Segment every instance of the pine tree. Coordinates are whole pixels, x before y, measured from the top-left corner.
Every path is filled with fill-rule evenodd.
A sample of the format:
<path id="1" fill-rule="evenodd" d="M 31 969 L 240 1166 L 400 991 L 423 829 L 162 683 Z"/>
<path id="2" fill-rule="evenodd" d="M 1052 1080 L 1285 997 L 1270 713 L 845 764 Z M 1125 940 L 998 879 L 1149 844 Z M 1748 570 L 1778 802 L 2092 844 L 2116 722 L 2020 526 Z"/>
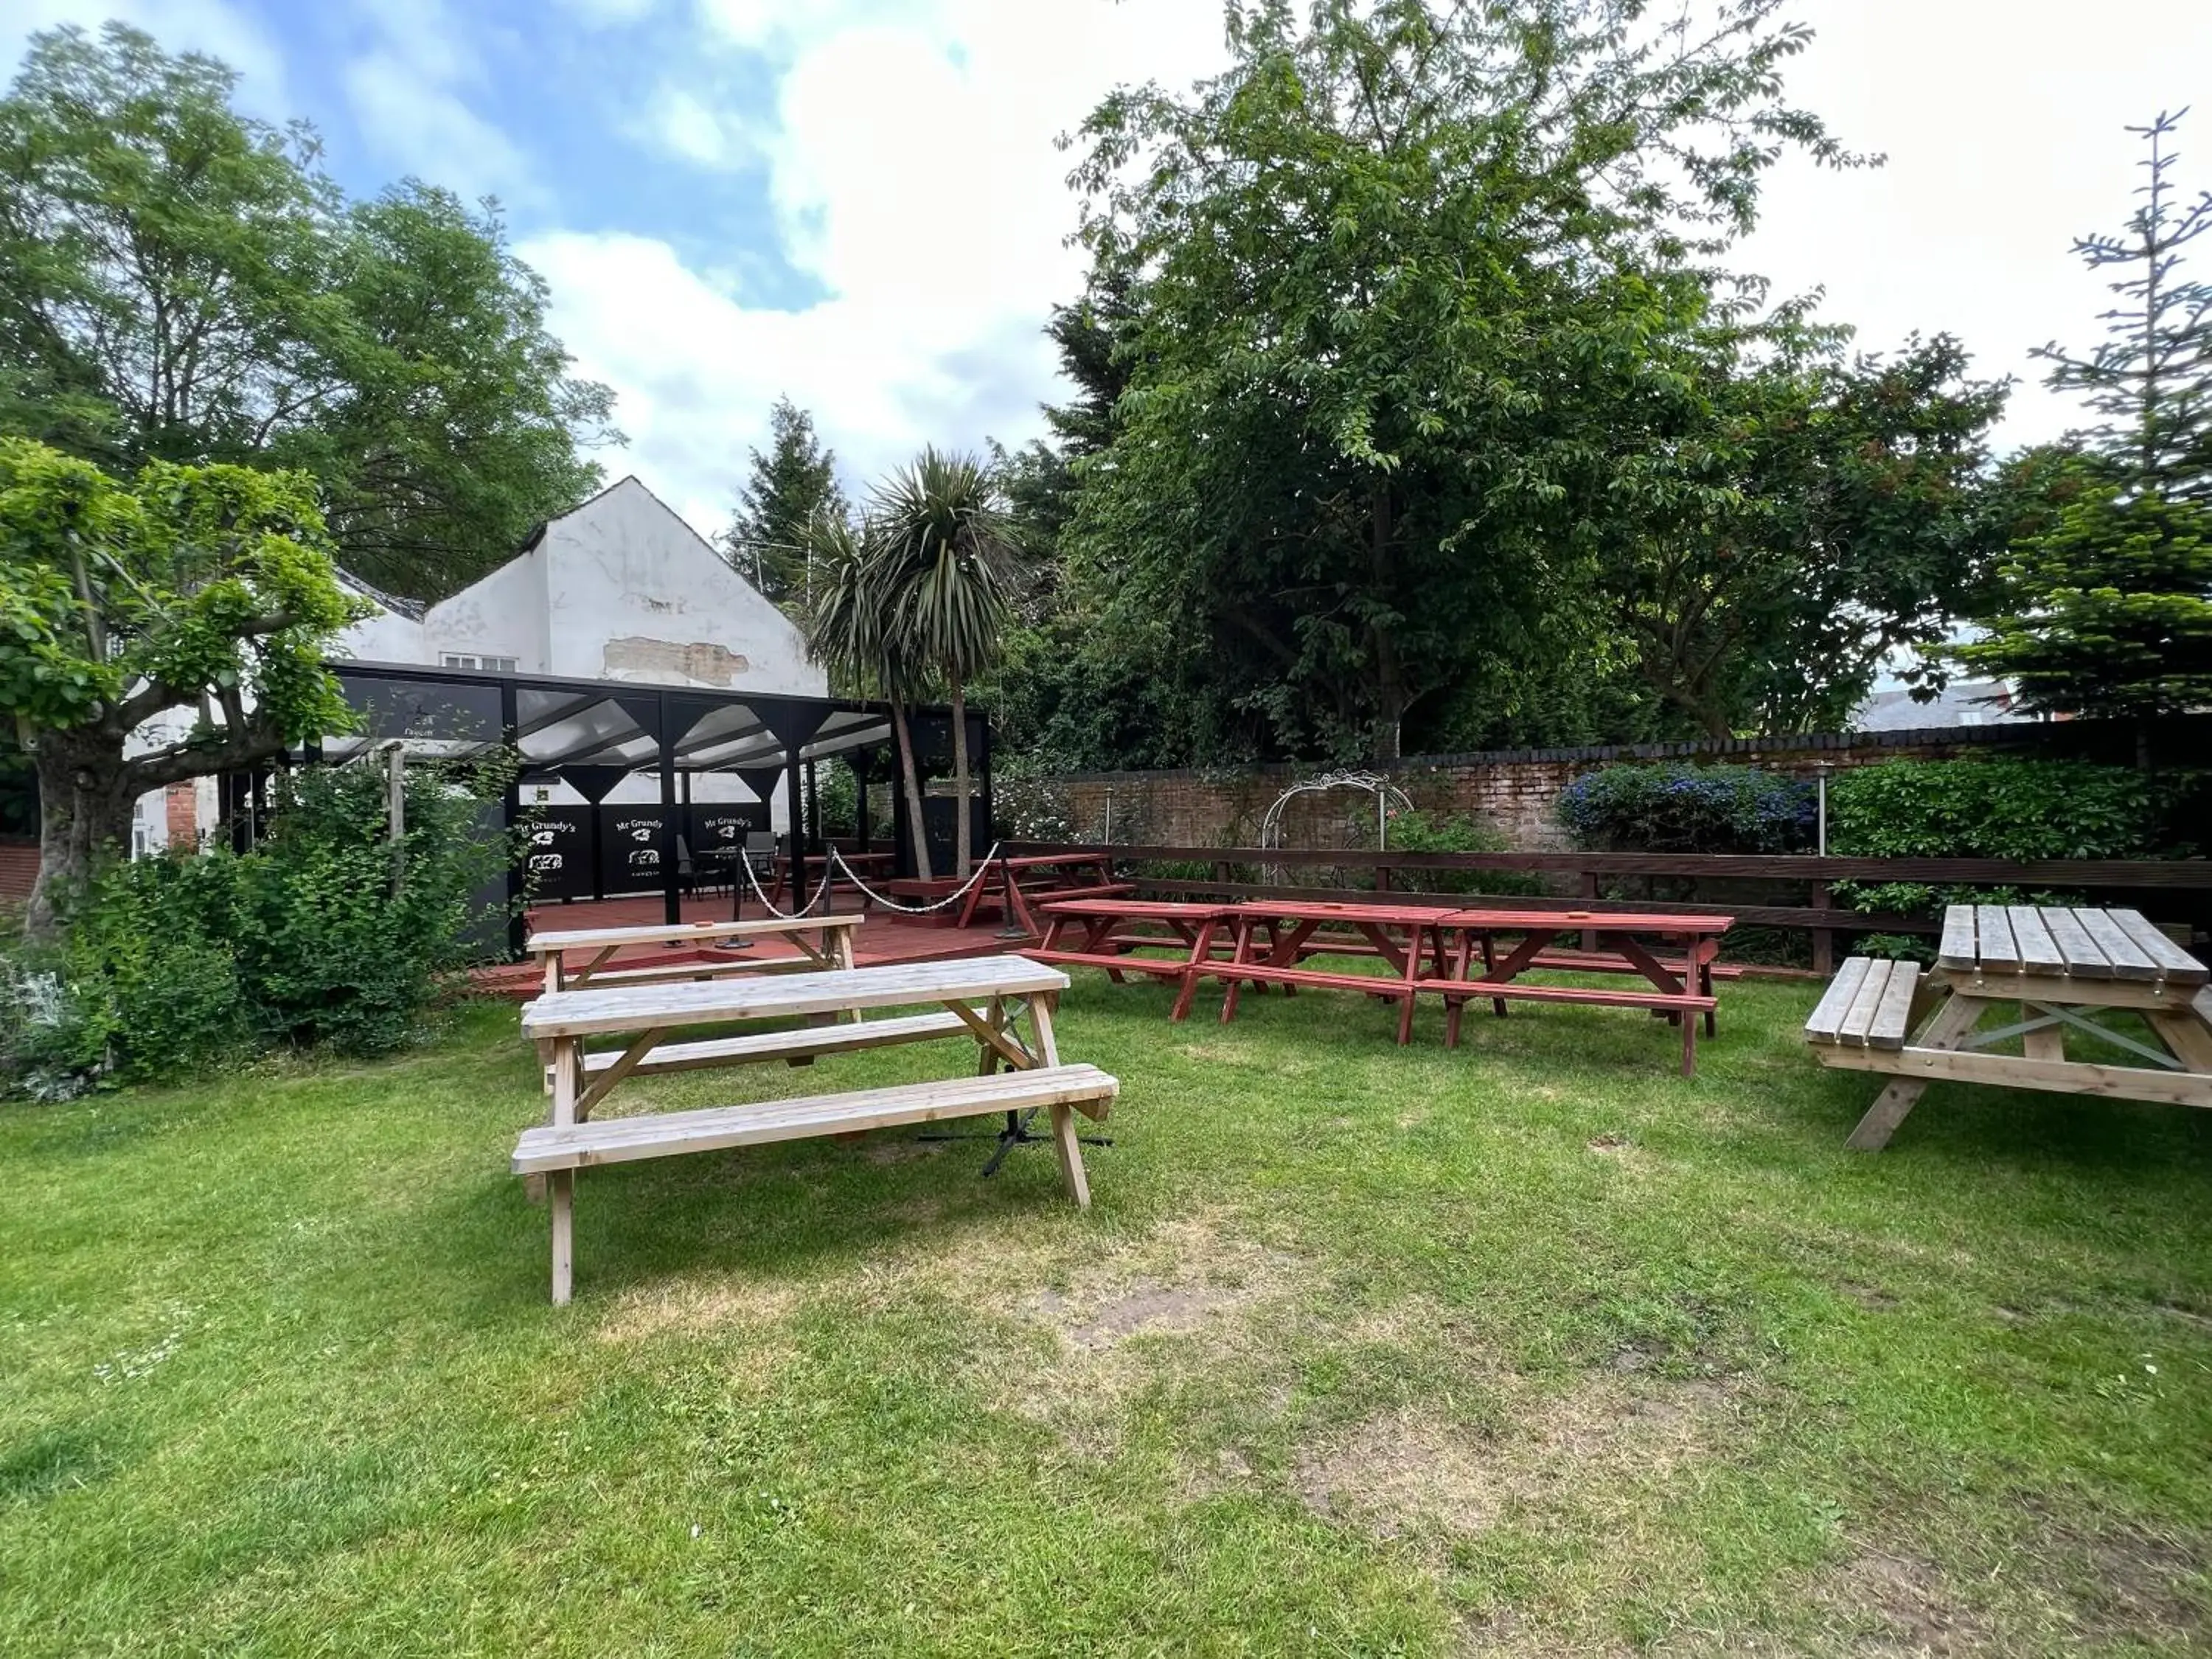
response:
<path id="1" fill-rule="evenodd" d="M 2212 191 L 2181 206 L 2168 175 L 2178 158 L 2168 143 L 2185 110 L 2130 130 L 2148 142 L 2142 200 L 2124 235 L 2081 237 L 2074 247 L 2092 269 L 2124 268 L 2112 289 L 2124 302 L 2104 315 L 2109 337 L 2086 358 L 2050 344 L 2037 354 L 2054 365 L 2048 384 L 2082 393 L 2105 422 L 2089 432 L 2048 528 L 2020 542 L 2005 568 L 2005 611 L 1984 621 L 1990 635 L 1956 652 L 1972 667 L 2011 678 L 2027 706 L 2057 714 L 2143 717 L 2212 708 L 2212 286 L 2181 277 L 2182 250 L 2212 227 Z"/>
<path id="2" fill-rule="evenodd" d="M 783 397 L 771 409 L 769 451 L 750 450 L 749 480 L 741 490 L 733 521 L 718 539 L 726 559 L 770 600 L 787 609 L 803 609 L 811 602 L 807 527 L 821 514 L 841 520 L 848 516 L 848 506 L 836 480 L 835 453 L 821 446 L 811 415 Z"/>

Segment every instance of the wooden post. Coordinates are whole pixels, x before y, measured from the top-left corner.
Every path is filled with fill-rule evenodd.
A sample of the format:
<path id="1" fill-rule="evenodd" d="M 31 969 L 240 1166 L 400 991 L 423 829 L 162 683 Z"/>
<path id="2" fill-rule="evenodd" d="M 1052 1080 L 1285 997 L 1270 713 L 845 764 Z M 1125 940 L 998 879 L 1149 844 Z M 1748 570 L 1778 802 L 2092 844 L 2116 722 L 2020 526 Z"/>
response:
<path id="1" fill-rule="evenodd" d="M 573 1267 L 573 1205 L 574 1170 L 559 1169 L 548 1175 L 551 1241 L 551 1302 L 556 1305 L 566 1305 L 571 1301 Z"/>
<path id="2" fill-rule="evenodd" d="M 1599 896 L 1599 877 L 1595 870 L 1585 870 L 1580 876 L 1580 895 L 1587 900 L 1596 900 Z M 1598 936 L 1595 930 L 1585 929 L 1581 934 L 1581 949 L 1587 952 L 1594 952 L 1601 949 Z"/>
<path id="3" fill-rule="evenodd" d="M 392 862 L 392 889 L 394 898 L 399 896 L 404 883 L 405 817 L 404 808 L 404 747 L 395 739 L 387 748 L 387 811 Z"/>
<path id="4" fill-rule="evenodd" d="M 1814 971 L 1825 977 L 1832 975 L 1834 969 L 1833 932 L 1825 927 L 1812 929 L 1813 965 Z M 1830 887 L 1826 882 L 1815 882 L 1811 889 L 1811 908 L 1825 911 L 1831 908 Z"/>

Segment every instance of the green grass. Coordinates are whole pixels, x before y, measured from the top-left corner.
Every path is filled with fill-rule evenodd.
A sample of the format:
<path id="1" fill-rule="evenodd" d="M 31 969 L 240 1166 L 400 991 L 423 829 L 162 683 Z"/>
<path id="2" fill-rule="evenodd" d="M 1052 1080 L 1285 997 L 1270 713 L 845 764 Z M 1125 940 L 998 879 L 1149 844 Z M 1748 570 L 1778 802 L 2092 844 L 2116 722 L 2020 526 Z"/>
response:
<path id="1" fill-rule="evenodd" d="M 1467 1046 L 1445 1053 L 1433 1007 L 1401 1051 L 1389 1012 L 1350 995 L 1248 998 L 1237 1025 L 1167 1024 L 1167 991 L 1083 975 L 1062 1007 L 1061 1048 L 1121 1077 L 1113 1147 L 1089 1153 L 1096 1207 L 1074 1212 L 1042 1146 L 981 1182 L 978 1144 L 919 1147 L 903 1133 L 593 1171 L 579 1181 L 577 1303 L 548 1306 L 546 1223 L 504 1164 L 543 1103 L 510 1006 L 466 1009 L 438 1045 L 386 1066 L 293 1067 L 0 1115 L 0 1650 L 12 1655 L 112 1653 L 2172 1653 L 2206 1650 L 2212 1533 L 2212 1120 L 2182 1110 L 1937 1086 L 1881 1156 L 1841 1150 L 1875 1081 L 1818 1069 L 1796 1039 L 1809 988 L 1735 984 L 1694 1081 L 1674 1076 L 1672 1034 L 1640 1014 L 1550 1006 L 1469 1019 Z M 639 1086 L 635 1103 L 700 1103 L 951 1073 L 973 1051 L 945 1044 Z"/>

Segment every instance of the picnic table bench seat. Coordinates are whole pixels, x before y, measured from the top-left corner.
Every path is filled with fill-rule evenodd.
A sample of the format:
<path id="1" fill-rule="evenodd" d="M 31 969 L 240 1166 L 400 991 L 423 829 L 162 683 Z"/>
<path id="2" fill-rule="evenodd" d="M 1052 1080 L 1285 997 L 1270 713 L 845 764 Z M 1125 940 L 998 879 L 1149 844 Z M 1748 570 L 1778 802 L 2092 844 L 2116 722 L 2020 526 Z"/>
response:
<path id="1" fill-rule="evenodd" d="M 1855 957 L 1845 962 L 1807 1021 L 1804 1030 L 1808 1042 L 1898 1050 L 1905 1045 L 1922 970 L 1917 963 Z"/>
<path id="2" fill-rule="evenodd" d="M 849 1024 L 745 1033 L 739 1036 L 658 1045 L 632 1067 L 634 1076 L 781 1060 L 792 1066 L 810 1065 L 817 1057 L 942 1037 L 973 1036 L 970 1025 L 948 1010 Z M 599 1050 L 584 1054 L 584 1070 L 587 1078 L 611 1069 L 623 1059 L 620 1050 Z M 980 1007 L 974 1012 L 980 1019 L 988 1012 Z"/>
<path id="3" fill-rule="evenodd" d="M 517 1175 L 546 1174 L 600 1165 L 980 1115 L 1054 1107 L 1071 1108 L 1096 1121 L 1104 1121 L 1119 1091 L 1118 1079 L 1088 1064 L 1067 1064 L 967 1079 L 928 1081 L 793 1099 L 533 1127 L 521 1133 L 511 1164 Z"/>

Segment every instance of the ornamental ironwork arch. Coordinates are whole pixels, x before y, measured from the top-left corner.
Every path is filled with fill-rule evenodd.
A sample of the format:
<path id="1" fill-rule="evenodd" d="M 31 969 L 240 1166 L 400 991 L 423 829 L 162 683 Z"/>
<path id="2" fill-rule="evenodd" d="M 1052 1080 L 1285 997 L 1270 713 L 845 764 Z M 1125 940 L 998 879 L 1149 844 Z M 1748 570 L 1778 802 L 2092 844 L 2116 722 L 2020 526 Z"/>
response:
<path id="1" fill-rule="evenodd" d="M 1407 794 L 1385 775 L 1364 770 L 1337 771 L 1292 784 L 1276 799 L 1262 818 L 1258 845 L 1269 850 L 1281 848 L 1284 814 L 1290 802 L 1302 795 L 1341 789 L 1357 790 L 1370 794 L 1375 801 L 1377 851 L 1387 848 L 1387 823 L 1392 809 L 1411 811 L 1414 805 Z M 1263 866 L 1267 881 L 1273 885 L 1289 885 L 1288 873 L 1279 864 Z"/>

